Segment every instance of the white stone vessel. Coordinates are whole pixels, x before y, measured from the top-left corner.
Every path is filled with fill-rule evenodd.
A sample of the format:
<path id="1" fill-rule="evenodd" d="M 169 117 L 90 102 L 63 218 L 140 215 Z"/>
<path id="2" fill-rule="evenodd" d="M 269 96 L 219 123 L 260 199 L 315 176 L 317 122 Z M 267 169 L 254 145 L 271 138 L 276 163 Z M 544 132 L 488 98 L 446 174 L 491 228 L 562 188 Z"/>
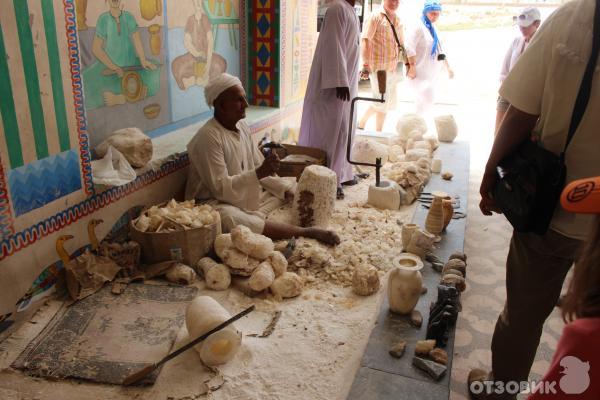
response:
<path id="1" fill-rule="evenodd" d="M 423 282 L 420 271 L 423 267 L 423 263 L 419 257 L 413 254 L 407 253 L 403 253 L 394 260 L 394 268 L 390 273 L 388 283 L 388 298 L 390 310 L 395 313 L 402 314 L 410 314 L 415 307 L 421 295 Z"/>
<path id="2" fill-rule="evenodd" d="M 193 340 L 231 318 L 230 314 L 215 300 L 208 296 L 198 296 L 191 302 L 186 311 L 186 324 L 190 340 Z M 224 364 L 233 358 L 241 345 L 242 337 L 241 332 L 237 331 L 234 325 L 230 325 L 211 335 L 202 342 L 195 346 L 195 348 L 204 364 L 208 366 L 215 366 Z"/>

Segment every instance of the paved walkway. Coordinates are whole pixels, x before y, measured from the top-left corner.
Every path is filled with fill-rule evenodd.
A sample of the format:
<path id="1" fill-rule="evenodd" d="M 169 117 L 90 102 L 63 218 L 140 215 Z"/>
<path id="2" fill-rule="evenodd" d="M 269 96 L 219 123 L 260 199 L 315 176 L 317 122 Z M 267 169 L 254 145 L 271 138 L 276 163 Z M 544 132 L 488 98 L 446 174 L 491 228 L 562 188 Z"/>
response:
<path id="1" fill-rule="evenodd" d="M 448 56 L 457 77 L 451 82 L 441 81 L 436 114 L 454 114 L 460 130 L 459 139 L 470 141 L 471 155 L 469 198 L 469 206 L 465 239 L 465 250 L 469 257 L 468 288 L 463 294 L 463 312 L 459 314 L 456 335 L 455 350 L 451 379 L 451 400 L 468 399 L 466 381 L 470 369 L 479 367 L 488 368 L 491 363 L 490 343 L 496 319 L 502 309 L 505 298 L 505 261 L 512 229 L 502 216 L 484 217 L 478 209 L 479 197 L 478 191 L 484 166 L 492 144 L 495 115 L 495 103 L 498 87 L 498 75 L 503 57 L 513 35 L 518 32 L 513 28 L 460 31 L 442 34 Z M 556 309 L 546 324 L 531 375 L 532 379 L 537 379 L 546 372 L 564 325 Z M 400 84 L 399 89 L 399 111 L 386 121 L 385 130 L 393 130 L 398 115 L 413 111 L 410 95 Z M 429 125 L 434 129 L 432 120 Z"/>

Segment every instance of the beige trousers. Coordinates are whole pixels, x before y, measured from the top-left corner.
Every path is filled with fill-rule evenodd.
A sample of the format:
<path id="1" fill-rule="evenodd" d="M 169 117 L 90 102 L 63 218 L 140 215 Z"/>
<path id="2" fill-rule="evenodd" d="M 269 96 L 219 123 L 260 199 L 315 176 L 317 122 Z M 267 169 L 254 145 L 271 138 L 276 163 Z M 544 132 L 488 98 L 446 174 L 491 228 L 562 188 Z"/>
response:
<path id="1" fill-rule="evenodd" d="M 228 233 L 234 227 L 238 225 L 243 225 L 247 227 L 251 230 L 256 233 L 262 234 L 264 230 L 265 220 L 269 214 L 281 206 L 284 202 L 266 191 L 262 191 L 260 204 L 258 209 L 253 211 L 245 211 L 237 207 L 224 203 L 218 203 L 214 205 L 221 217 L 221 224 L 223 233 Z"/>
<path id="2" fill-rule="evenodd" d="M 531 233 L 513 233 L 506 265 L 506 285 L 507 297 L 504 309 L 497 321 L 492 340 L 492 371 L 494 380 L 503 382 L 514 381 L 527 381 L 540 340 L 544 323 L 556 305 L 567 273 L 577 258 L 582 244 L 581 241 L 569 238 L 549 229 L 546 234 L 541 236 Z M 500 398 L 512 398 L 515 396 L 500 396 Z"/>

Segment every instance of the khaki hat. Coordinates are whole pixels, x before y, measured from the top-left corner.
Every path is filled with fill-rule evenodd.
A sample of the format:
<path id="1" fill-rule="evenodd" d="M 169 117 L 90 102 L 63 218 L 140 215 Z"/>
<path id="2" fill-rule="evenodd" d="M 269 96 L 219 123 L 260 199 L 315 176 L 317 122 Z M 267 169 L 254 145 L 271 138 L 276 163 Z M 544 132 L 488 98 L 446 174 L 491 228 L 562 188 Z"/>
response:
<path id="1" fill-rule="evenodd" d="M 570 212 L 577 213 L 596 214 L 600 214 L 600 177 L 593 177 L 577 180 L 572 182 L 566 186 L 561 195 L 561 204 L 564 209 Z"/>
<path id="2" fill-rule="evenodd" d="M 534 7 L 527 7 L 522 9 L 518 15 L 514 17 L 514 21 L 521 27 L 528 27 L 536 21 L 541 20 L 541 15 L 539 9 Z"/>

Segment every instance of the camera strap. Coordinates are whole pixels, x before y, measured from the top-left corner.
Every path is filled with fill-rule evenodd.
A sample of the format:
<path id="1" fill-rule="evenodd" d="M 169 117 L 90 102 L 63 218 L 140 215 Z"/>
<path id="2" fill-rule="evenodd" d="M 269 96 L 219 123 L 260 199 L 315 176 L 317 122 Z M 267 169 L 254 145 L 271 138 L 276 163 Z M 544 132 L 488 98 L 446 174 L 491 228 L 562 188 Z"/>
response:
<path id="1" fill-rule="evenodd" d="M 384 9 L 383 13 L 385 17 L 389 23 L 391 28 L 396 42 L 399 50 L 399 58 L 405 50 L 404 51 L 404 46 L 400 43 L 394 24 L 393 24 L 385 11 Z"/>
<path id="2" fill-rule="evenodd" d="M 600 1 L 596 0 L 593 31 L 593 39 L 591 55 L 582 79 L 582 82 L 577 96 L 572 115 L 567 140 L 563 151 L 561 154 L 561 159 L 563 159 L 566 151 L 585 113 L 589 101 L 594 73 L 600 52 Z"/>

